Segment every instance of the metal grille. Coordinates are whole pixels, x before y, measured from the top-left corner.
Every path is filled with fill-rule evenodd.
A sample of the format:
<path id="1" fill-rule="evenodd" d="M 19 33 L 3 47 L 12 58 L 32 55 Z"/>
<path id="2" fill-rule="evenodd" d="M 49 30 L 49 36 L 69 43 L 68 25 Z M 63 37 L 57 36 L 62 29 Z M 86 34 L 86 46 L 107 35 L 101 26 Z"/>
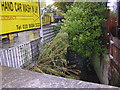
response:
<path id="1" fill-rule="evenodd" d="M 39 46 L 38 48 L 39 42 L 39 38 L 38 38 L 34 40 L 26 43 L 24 44 L 22 44 L 18 46 L 6 49 L 1 49 L 0 52 L 1 61 L 1 65 L 10 66 L 8 67 L 23 68 L 25 66 L 26 66 L 30 63 L 31 63 L 34 58 L 38 56 L 39 52 L 38 54 L 39 50 Z"/>

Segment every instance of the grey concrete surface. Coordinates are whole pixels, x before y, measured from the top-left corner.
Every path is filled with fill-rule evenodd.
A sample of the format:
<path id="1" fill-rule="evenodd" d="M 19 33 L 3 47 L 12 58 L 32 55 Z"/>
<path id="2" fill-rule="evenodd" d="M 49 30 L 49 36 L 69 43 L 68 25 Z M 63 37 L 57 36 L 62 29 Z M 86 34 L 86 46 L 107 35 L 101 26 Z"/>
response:
<path id="1" fill-rule="evenodd" d="M 4 66 L 0 66 L 1 69 L 2 67 L 2 71 L 0 71 L 2 74 L 2 88 L 90 88 L 91 90 L 95 89 L 102 90 L 103 90 L 103 87 L 106 90 L 120 90 L 119 88 L 111 86 L 99 84 L 92 83 L 78 80 L 74 80 L 60 77 L 50 75 L 34 72 L 32 72 L 30 71 L 17 69 Z M 92 87 L 93 89 L 91 89 Z"/>
<path id="2" fill-rule="evenodd" d="M 2 49 L 6 49 L 9 48 L 20 45 L 21 44 L 23 44 L 30 41 L 35 39 L 39 37 L 39 28 L 38 30 L 34 30 L 30 31 L 21 32 L 13 34 L 13 35 L 17 35 L 16 36 L 13 40 L 3 40 L 2 43 Z"/>

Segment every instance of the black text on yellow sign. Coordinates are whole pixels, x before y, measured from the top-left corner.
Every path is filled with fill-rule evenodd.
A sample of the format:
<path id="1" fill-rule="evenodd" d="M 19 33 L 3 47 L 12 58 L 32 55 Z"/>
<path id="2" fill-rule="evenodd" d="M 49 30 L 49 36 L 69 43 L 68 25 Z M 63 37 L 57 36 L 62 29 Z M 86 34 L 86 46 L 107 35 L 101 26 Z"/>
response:
<path id="1" fill-rule="evenodd" d="M 18 2 L 1 2 L 1 5 L 2 11 L 10 11 L 23 12 L 27 12 L 38 13 L 38 6 L 28 5 L 30 4 L 25 4 Z"/>
<path id="2" fill-rule="evenodd" d="M 40 28 L 40 19 L 39 8 L 39 4 L 36 2 L 0 2 L 0 12 L 3 12 L 0 15 L 0 22 L 2 26 L 2 32 L 0 32 L 0 34 L 5 34 L 9 33 L 22 31 L 32 29 Z"/>

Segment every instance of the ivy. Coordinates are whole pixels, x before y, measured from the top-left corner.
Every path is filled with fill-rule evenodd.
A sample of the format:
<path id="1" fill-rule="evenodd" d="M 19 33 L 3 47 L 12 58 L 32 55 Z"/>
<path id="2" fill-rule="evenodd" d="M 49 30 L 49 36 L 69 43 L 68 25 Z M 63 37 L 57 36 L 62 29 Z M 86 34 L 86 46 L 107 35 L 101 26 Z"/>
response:
<path id="1" fill-rule="evenodd" d="M 74 2 L 74 3 L 71 7 L 64 15 L 65 19 L 64 21 L 64 25 L 62 27 L 62 31 L 64 31 L 68 33 L 69 37 L 69 42 L 71 50 L 72 50 L 79 53 L 81 56 L 86 57 L 91 57 L 93 52 L 96 51 L 96 52 L 99 56 L 100 54 L 106 52 L 107 49 L 101 47 L 106 44 L 103 32 L 104 32 L 104 30 L 101 26 L 101 23 L 105 21 L 106 19 L 105 13 L 106 11 L 106 6 L 101 2 Z"/>

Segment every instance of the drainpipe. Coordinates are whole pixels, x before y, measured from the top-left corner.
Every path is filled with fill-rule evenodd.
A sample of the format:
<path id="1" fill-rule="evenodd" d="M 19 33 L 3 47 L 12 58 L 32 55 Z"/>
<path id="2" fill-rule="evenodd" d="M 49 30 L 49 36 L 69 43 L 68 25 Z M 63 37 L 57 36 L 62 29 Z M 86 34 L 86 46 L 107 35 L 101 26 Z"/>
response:
<path id="1" fill-rule="evenodd" d="M 43 44 L 44 43 L 44 38 L 43 38 L 43 25 L 42 25 L 42 19 L 44 15 L 44 12 L 45 12 L 45 8 L 41 11 L 41 9 L 40 9 L 40 26 L 41 26 L 41 29 L 40 29 L 40 37 L 41 37 L 41 42 Z M 38 0 L 38 3 L 40 3 L 39 6 L 40 6 L 41 2 L 40 0 Z M 40 8 L 41 8 L 41 7 Z"/>
<path id="2" fill-rule="evenodd" d="M 40 12 L 40 18 L 41 28 L 40 32 L 41 42 L 42 44 L 44 42 L 43 37 L 43 31 L 42 20 L 44 13 L 45 12 Z"/>

